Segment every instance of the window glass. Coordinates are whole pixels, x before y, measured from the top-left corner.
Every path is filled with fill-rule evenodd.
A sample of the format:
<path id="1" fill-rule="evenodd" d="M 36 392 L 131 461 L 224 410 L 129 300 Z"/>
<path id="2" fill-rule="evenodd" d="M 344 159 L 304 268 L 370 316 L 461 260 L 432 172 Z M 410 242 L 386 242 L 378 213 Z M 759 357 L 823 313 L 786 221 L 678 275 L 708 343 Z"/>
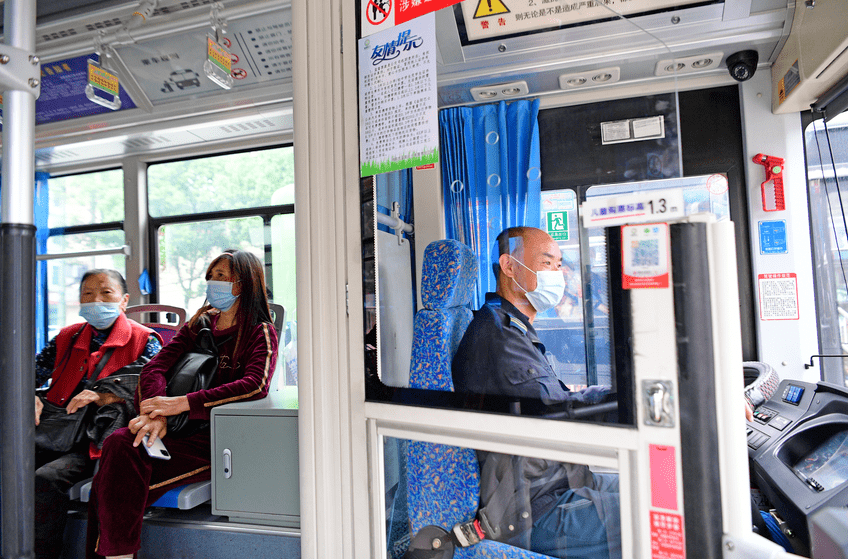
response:
<path id="1" fill-rule="evenodd" d="M 825 355 L 842 355 L 848 353 L 848 284 L 845 267 L 848 260 L 848 235 L 846 231 L 846 212 L 848 208 L 848 113 L 844 113 L 826 124 L 822 121 L 817 121 L 809 125 L 805 133 L 808 185 L 814 272 L 815 276 L 818 324 L 821 353 Z M 843 357 L 828 357 L 821 359 L 822 377 L 829 382 L 848 384 L 848 361 Z"/>
<path id="2" fill-rule="evenodd" d="M 105 171 L 49 179 L 49 209 L 48 226 L 52 228 L 103 223 L 124 220 L 124 191 L 122 170 Z"/>
<path id="3" fill-rule="evenodd" d="M 553 557 L 621 557 L 621 527 L 618 471 L 609 467 L 570 464 L 537 458 L 500 454 L 418 441 L 384 437 L 384 461 L 387 558 L 401 558 L 409 547 L 410 539 L 426 526 L 451 519 L 478 519 L 487 539 L 496 540 L 517 548 L 527 549 Z"/>
<path id="4" fill-rule="evenodd" d="M 296 309 L 294 253 L 294 214 L 273 216 L 269 227 L 265 226 L 262 217 L 258 216 L 161 225 L 158 231 L 159 273 L 159 303 L 185 308 L 188 319 L 204 304 L 206 286 L 205 273 L 210 261 L 228 248 L 250 251 L 265 263 L 266 285 L 270 292 L 269 302 L 283 305 L 286 314 L 282 332 L 278 332 L 280 349 L 272 388 L 297 384 L 296 347 Z M 263 247 L 270 247 L 270 254 L 266 254 Z"/>
<path id="5" fill-rule="evenodd" d="M 258 217 L 242 218 L 163 225 L 158 230 L 159 260 L 158 297 L 161 304 L 172 305 L 186 309 L 188 317 L 204 304 L 206 286 L 205 273 L 210 262 L 225 250 L 230 249 L 248 250 L 264 261 L 264 253 L 260 247 L 264 246 L 264 232 L 262 219 Z"/>
<path id="6" fill-rule="evenodd" d="M 158 217 L 267 206 L 271 204 L 294 204 L 294 166 L 293 149 L 289 147 L 170 162 L 152 165 L 148 169 L 148 191 L 150 216 Z"/>
<path id="7" fill-rule="evenodd" d="M 284 361 L 286 368 L 285 385 L 297 385 L 297 327 L 296 282 L 295 227 L 295 217 L 293 213 L 271 217 L 271 248 L 273 276 L 271 288 L 273 302 L 282 305 L 285 310 L 285 320 L 284 331 L 280 340 L 281 353 L 280 360 Z M 278 382 L 282 383 L 283 379 L 278 377 Z"/>
<path id="8" fill-rule="evenodd" d="M 125 276 L 126 260 L 124 254 L 115 254 L 55 259 L 47 260 L 47 341 L 55 336 L 62 327 L 83 321 L 78 315 L 79 309 L 79 283 L 82 276 L 87 270 L 94 268 L 113 268 Z M 107 231 L 49 237 L 47 244 L 47 250 L 49 254 L 118 247 L 124 244 L 124 231 Z"/>

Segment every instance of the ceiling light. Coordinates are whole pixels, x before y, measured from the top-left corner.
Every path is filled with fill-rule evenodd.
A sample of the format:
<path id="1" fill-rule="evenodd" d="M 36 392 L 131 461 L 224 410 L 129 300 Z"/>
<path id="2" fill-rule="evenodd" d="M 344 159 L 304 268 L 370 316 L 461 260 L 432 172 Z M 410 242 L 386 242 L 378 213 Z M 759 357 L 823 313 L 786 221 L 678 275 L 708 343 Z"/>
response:
<path id="1" fill-rule="evenodd" d="M 603 73 L 593 76 L 592 79 L 593 81 L 601 83 L 606 82 L 612 79 L 612 75 L 608 73 Z"/>
<path id="2" fill-rule="evenodd" d="M 570 87 L 575 87 L 586 84 L 588 80 L 584 77 L 579 77 L 577 78 L 573 78 L 566 81 L 567 85 L 572 86 Z"/>

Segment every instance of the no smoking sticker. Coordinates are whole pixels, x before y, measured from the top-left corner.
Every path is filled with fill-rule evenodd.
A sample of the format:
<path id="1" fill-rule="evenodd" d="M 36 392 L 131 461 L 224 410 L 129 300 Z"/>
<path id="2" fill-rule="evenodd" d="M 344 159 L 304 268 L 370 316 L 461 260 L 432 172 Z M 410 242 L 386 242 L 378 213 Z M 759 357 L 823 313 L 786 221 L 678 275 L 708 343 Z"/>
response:
<path id="1" fill-rule="evenodd" d="M 240 68 L 234 68 L 232 71 L 232 77 L 235 79 L 239 80 L 243 79 L 247 77 L 247 73 L 244 69 Z"/>

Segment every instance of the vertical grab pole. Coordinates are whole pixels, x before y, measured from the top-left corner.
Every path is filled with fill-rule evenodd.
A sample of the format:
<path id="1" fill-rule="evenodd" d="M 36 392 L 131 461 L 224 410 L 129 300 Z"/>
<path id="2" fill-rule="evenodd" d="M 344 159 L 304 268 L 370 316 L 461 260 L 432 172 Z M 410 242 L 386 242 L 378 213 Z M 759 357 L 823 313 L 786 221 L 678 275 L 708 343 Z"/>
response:
<path id="1" fill-rule="evenodd" d="M 3 92 L 4 104 L 1 219 L 0 228 L 0 392 L 5 396 L 0 411 L 0 481 L 0 512 L 2 516 L 2 540 L 0 550 L 4 559 L 30 559 L 34 557 L 34 354 L 35 228 L 33 224 L 35 95 L 29 91 L 8 90 Z M 7 0 L 4 4 L 4 33 L 7 46 L 35 53 L 36 0 Z"/>

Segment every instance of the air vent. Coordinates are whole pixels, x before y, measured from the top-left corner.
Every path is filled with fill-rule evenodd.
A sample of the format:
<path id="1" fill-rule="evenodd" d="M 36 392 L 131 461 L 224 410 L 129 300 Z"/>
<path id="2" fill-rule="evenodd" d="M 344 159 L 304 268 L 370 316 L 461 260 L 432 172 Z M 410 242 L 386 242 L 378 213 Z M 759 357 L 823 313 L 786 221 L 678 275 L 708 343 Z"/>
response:
<path id="1" fill-rule="evenodd" d="M 473 98 L 478 101 L 506 100 L 525 96 L 529 94 L 529 89 L 526 81 L 516 81 L 507 83 L 480 87 L 475 87 L 470 90 Z"/>
<path id="2" fill-rule="evenodd" d="M 664 76 L 668 75 L 689 73 L 710 70 L 719 67 L 723 57 L 723 52 L 715 52 L 706 54 L 684 57 L 673 59 L 660 60 L 656 65 L 655 72 L 655 76 Z"/>
<path id="3" fill-rule="evenodd" d="M 220 130 L 226 134 L 250 131 L 259 129 L 272 128 L 277 126 L 273 121 L 266 119 L 262 120 L 245 122 L 229 125 L 219 127 Z"/>
<path id="4" fill-rule="evenodd" d="M 182 2 L 174 6 L 166 6 L 158 8 L 153 12 L 153 16 L 170 14 L 189 9 L 211 4 L 216 0 L 193 0 L 188 2 Z"/>
<path id="5" fill-rule="evenodd" d="M 611 67 L 594 70 L 588 70 L 576 73 L 561 75 L 559 77 L 560 88 L 566 90 L 584 87 L 609 84 L 618 82 L 620 79 L 620 68 L 616 67 Z"/>
<path id="6" fill-rule="evenodd" d="M 150 147 L 157 144 L 170 143 L 169 139 L 159 136 L 152 136 L 139 137 L 128 139 L 124 142 L 125 145 L 132 148 L 143 148 Z"/>
<path id="7" fill-rule="evenodd" d="M 35 161 L 48 162 L 53 162 L 63 160 L 78 158 L 78 153 L 72 150 L 68 150 L 58 151 L 54 150 L 52 151 L 42 152 L 36 151 L 35 156 Z"/>

